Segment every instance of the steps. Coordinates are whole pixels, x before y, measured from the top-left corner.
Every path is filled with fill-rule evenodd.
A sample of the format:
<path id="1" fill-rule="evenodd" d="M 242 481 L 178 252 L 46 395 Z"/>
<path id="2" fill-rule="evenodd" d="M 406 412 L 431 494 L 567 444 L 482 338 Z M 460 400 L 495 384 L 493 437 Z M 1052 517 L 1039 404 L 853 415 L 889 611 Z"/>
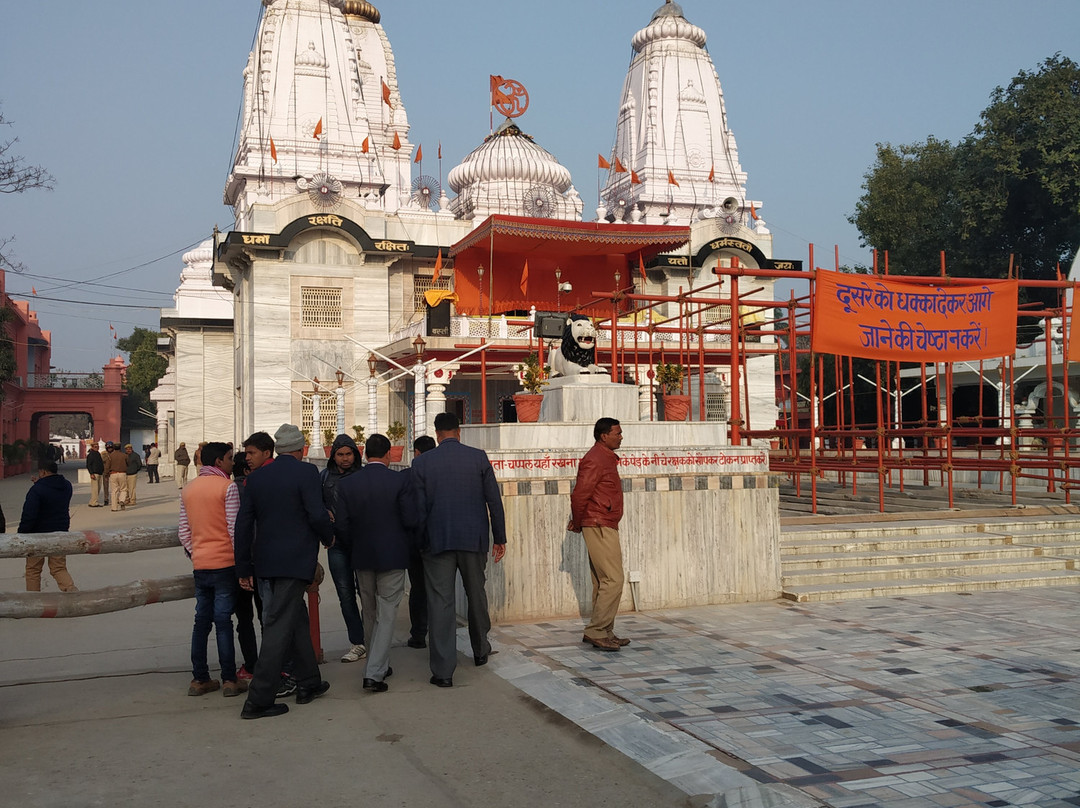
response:
<path id="1" fill-rule="evenodd" d="M 1051 514 L 982 518 L 971 512 L 953 518 L 879 521 L 872 524 L 788 524 L 781 529 L 782 597 L 800 602 L 838 600 L 873 597 L 901 597 L 934 593 L 1080 584 L 1080 516 Z"/>

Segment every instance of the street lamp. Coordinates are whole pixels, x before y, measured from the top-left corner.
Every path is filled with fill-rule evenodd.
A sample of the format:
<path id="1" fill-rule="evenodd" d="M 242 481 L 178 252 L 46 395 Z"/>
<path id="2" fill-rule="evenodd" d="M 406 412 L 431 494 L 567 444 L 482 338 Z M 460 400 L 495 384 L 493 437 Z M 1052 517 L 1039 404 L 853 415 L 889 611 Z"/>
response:
<path id="1" fill-rule="evenodd" d="M 416 356 L 416 361 L 417 363 L 421 362 L 425 351 L 426 343 L 422 336 L 418 335 L 412 343 Z"/>
<path id="2" fill-rule="evenodd" d="M 367 361 L 369 369 L 369 376 L 374 377 L 376 373 L 377 365 L 377 359 L 373 353 L 369 353 Z"/>
<path id="3" fill-rule="evenodd" d="M 561 277 L 561 268 L 557 266 L 555 270 L 555 274 L 557 285 L 557 308 L 561 313 L 561 294 L 562 290 Z"/>

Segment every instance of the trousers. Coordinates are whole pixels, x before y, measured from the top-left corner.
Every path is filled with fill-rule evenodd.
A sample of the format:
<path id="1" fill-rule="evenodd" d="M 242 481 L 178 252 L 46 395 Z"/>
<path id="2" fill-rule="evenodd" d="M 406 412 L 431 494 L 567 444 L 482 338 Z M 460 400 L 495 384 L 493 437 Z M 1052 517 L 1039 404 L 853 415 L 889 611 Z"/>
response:
<path id="1" fill-rule="evenodd" d="M 49 570 L 61 591 L 66 592 L 78 591 L 66 566 L 66 556 L 53 556 L 48 558 Z M 31 592 L 41 591 L 41 580 L 45 557 L 28 557 L 26 560 L 25 573 L 26 591 Z"/>
<path id="2" fill-rule="evenodd" d="M 622 596 L 624 584 L 623 564 L 618 530 L 610 527 L 583 527 L 582 530 L 589 557 L 591 578 L 593 587 L 592 616 L 584 631 L 585 636 L 597 639 L 613 637 L 614 633 L 614 623 Z"/>

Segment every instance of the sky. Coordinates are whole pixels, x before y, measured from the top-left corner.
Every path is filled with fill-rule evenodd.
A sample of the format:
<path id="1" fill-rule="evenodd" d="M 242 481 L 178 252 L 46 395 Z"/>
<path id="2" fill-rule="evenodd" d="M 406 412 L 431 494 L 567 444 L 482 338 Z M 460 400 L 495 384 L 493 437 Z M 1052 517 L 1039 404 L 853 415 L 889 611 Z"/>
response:
<path id="1" fill-rule="evenodd" d="M 12 152 L 51 171 L 56 189 L 0 197 L 0 237 L 16 237 L 10 248 L 27 270 L 7 277 L 8 294 L 29 299 L 53 337 L 53 365 L 67 371 L 96 371 L 117 353 L 110 325 L 123 338 L 137 326 L 157 330 L 160 307 L 172 307 L 184 253 L 211 235 L 214 226 L 230 231 L 233 212 L 222 203 L 223 186 L 232 161 L 245 65 L 263 7 L 259 0 L 99 0 L 4 3 L 0 15 L 0 108 L 11 126 L 0 132 L 0 143 L 18 137 Z M 951 0 L 763 0 L 740 3 L 683 0 L 684 16 L 707 32 L 709 50 L 719 75 L 750 198 L 764 201 L 759 211 L 774 235 L 774 257 L 806 260 L 813 243 L 817 266 L 832 267 L 836 246 L 842 264 L 871 263 L 847 217 L 853 212 L 880 141 L 898 145 L 936 138 L 955 142 L 972 131 L 993 90 L 1057 52 L 1080 62 L 1080 4 L 1077 0 L 979 1 Z M 647 25 L 660 0 L 458 0 L 375 0 L 396 58 L 400 90 L 411 124 L 410 142 L 425 145 L 425 174 L 439 170 L 429 156 L 443 143 L 442 178 L 489 134 L 489 74 L 513 78 L 526 85 L 532 105 L 517 123 L 570 170 L 589 220 L 596 215 L 598 153 L 610 153 L 634 33 Z"/>

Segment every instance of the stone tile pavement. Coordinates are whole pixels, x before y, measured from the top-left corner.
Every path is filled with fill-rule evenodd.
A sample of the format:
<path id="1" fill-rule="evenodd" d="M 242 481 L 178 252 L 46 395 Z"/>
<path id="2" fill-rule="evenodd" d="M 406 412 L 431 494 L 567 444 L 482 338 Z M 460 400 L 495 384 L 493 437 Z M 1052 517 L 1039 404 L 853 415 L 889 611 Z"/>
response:
<path id="1" fill-rule="evenodd" d="M 802 604 L 780 601 L 621 615 L 617 631 L 634 642 L 620 653 L 601 652 L 583 644 L 579 619 L 499 626 L 493 635 L 503 653 L 491 659 L 495 670 L 518 687 L 691 794 L 732 794 L 757 784 L 779 804 L 893 808 L 1027 805 L 1060 808 L 1080 805 L 1080 590 L 1064 587 Z"/>

